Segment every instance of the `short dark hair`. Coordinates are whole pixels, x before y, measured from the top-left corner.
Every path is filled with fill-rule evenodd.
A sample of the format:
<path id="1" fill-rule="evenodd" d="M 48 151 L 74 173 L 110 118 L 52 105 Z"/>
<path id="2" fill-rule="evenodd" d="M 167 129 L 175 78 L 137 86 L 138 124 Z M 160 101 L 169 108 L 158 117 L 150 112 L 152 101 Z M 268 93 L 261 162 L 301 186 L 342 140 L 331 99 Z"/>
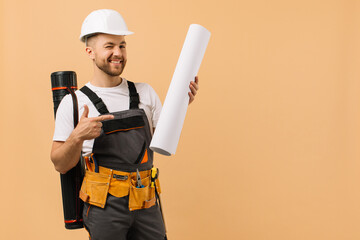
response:
<path id="1" fill-rule="evenodd" d="M 86 48 L 88 45 L 88 41 L 90 38 L 95 36 L 99 34 L 97 33 L 92 33 L 94 34 L 90 34 L 84 37 L 86 38 L 84 39 L 85 41 Z"/>

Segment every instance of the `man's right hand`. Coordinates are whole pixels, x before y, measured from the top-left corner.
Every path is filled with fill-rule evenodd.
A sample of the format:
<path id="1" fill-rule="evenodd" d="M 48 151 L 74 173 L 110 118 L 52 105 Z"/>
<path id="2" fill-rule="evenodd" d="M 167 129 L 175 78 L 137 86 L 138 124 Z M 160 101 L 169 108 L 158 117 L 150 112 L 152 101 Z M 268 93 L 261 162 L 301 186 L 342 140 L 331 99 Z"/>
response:
<path id="1" fill-rule="evenodd" d="M 86 140 L 90 140 L 95 138 L 99 136 L 101 132 L 102 125 L 102 121 L 114 119 L 114 115 L 104 115 L 90 118 L 88 117 L 89 109 L 87 105 L 84 105 L 84 111 L 77 126 L 74 130 L 72 134 L 75 137 L 82 141 Z"/>
<path id="2" fill-rule="evenodd" d="M 113 119 L 115 117 L 112 115 L 104 115 L 96 117 L 90 118 L 88 117 L 89 109 L 87 105 L 84 105 L 84 111 L 77 126 L 70 135 L 68 139 L 64 142 L 54 141 L 52 146 L 51 155 L 51 159 L 54 165 L 56 170 L 63 174 L 74 167 L 77 163 L 79 161 L 82 147 L 84 140 L 90 140 L 95 138 L 99 136 L 101 132 L 102 125 L 102 121 Z"/>

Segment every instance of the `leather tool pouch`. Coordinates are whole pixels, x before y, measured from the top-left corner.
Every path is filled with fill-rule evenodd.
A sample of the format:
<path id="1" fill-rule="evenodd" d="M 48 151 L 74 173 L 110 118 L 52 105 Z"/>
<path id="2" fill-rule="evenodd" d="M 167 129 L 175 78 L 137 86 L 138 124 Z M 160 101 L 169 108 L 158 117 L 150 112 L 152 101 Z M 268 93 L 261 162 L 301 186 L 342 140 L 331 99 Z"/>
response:
<path id="1" fill-rule="evenodd" d="M 86 171 L 82 186 L 81 187 L 80 193 L 80 197 L 84 202 L 88 202 L 88 203 L 99 207 L 104 208 L 106 201 L 110 183 L 111 177 L 111 175 L 106 174 L 87 171 Z"/>
<path id="2" fill-rule="evenodd" d="M 147 177 L 142 179 L 142 184 L 145 186 L 142 188 L 137 188 L 136 185 L 137 185 L 136 181 L 137 180 L 131 179 L 130 189 L 129 200 L 129 210 L 132 211 L 140 209 L 149 208 L 155 205 L 156 201 L 155 188 L 150 186 L 150 178 L 149 176 Z M 161 191 L 160 188 L 159 180 L 157 179 L 156 178 L 155 182 L 159 195 Z"/>
<path id="3" fill-rule="evenodd" d="M 129 210 L 132 211 L 140 209 L 149 208 L 155 205 L 156 201 L 156 196 L 155 191 L 157 190 L 158 194 L 162 193 L 158 177 L 155 180 L 156 187 L 151 187 L 150 176 L 144 176 L 146 173 L 143 176 L 142 180 L 143 188 L 137 188 L 137 183 L 135 177 L 136 172 L 132 174 L 133 178 L 129 178 L 125 180 L 118 180 L 114 178 L 115 174 L 102 173 L 98 173 L 87 170 L 81 188 L 80 193 L 80 197 L 83 201 L 96 206 L 103 208 L 105 207 L 108 192 L 115 197 L 123 197 L 129 195 Z M 100 170 L 105 169 L 105 168 L 100 167 Z"/>

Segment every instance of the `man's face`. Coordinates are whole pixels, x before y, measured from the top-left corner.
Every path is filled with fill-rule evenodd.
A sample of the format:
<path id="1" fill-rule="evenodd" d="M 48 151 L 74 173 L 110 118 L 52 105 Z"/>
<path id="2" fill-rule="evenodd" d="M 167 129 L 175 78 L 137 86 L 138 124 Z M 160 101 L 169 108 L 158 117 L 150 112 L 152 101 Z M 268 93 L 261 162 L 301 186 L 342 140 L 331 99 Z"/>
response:
<path id="1" fill-rule="evenodd" d="M 126 52 L 126 44 L 124 36 L 119 36 L 107 34 L 97 34 L 96 36 L 89 38 L 88 45 L 86 50 L 89 54 L 90 58 L 92 58 L 97 68 L 101 70 L 105 73 L 111 76 L 120 76 L 123 71 L 126 64 L 127 59 Z"/>

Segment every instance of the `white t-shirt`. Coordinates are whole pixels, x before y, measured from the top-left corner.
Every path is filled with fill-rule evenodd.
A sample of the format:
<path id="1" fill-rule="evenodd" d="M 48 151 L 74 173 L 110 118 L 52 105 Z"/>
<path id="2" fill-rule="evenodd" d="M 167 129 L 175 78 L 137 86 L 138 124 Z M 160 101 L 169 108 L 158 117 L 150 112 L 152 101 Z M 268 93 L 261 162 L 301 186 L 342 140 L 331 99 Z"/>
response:
<path id="1" fill-rule="evenodd" d="M 86 85 L 88 87 L 98 95 L 103 101 L 110 113 L 129 109 L 129 92 L 126 78 L 122 78 L 121 84 L 115 87 L 103 88 L 94 86 L 88 82 Z M 140 99 L 139 108 L 144 109 L 149 122 L 151 134 L 156 125 L 159 118 L 162 106 L 159 98 L 156 93 L 150 85 L 146 83 L 134 83 Z M 70 135 L 74 128 L 73 115 L 73 104 L 71 95 L 67 94 L 62 100 L 57 110 L 55 124 L 55 129 L 53 141 L 66 141 Z M 79 116 L 79 120 L 83 113 L 85 103 L 89 108 L 89 112 L 88 117 L 95 117 L 99 115 L 99 113 L 91 101 L 85 94 L 78 90 L 75 92 L 78 100 Z M 82 151 L 84 156 L 89 155 L 92 151 L 94 140 L 84 140 Z"/>

